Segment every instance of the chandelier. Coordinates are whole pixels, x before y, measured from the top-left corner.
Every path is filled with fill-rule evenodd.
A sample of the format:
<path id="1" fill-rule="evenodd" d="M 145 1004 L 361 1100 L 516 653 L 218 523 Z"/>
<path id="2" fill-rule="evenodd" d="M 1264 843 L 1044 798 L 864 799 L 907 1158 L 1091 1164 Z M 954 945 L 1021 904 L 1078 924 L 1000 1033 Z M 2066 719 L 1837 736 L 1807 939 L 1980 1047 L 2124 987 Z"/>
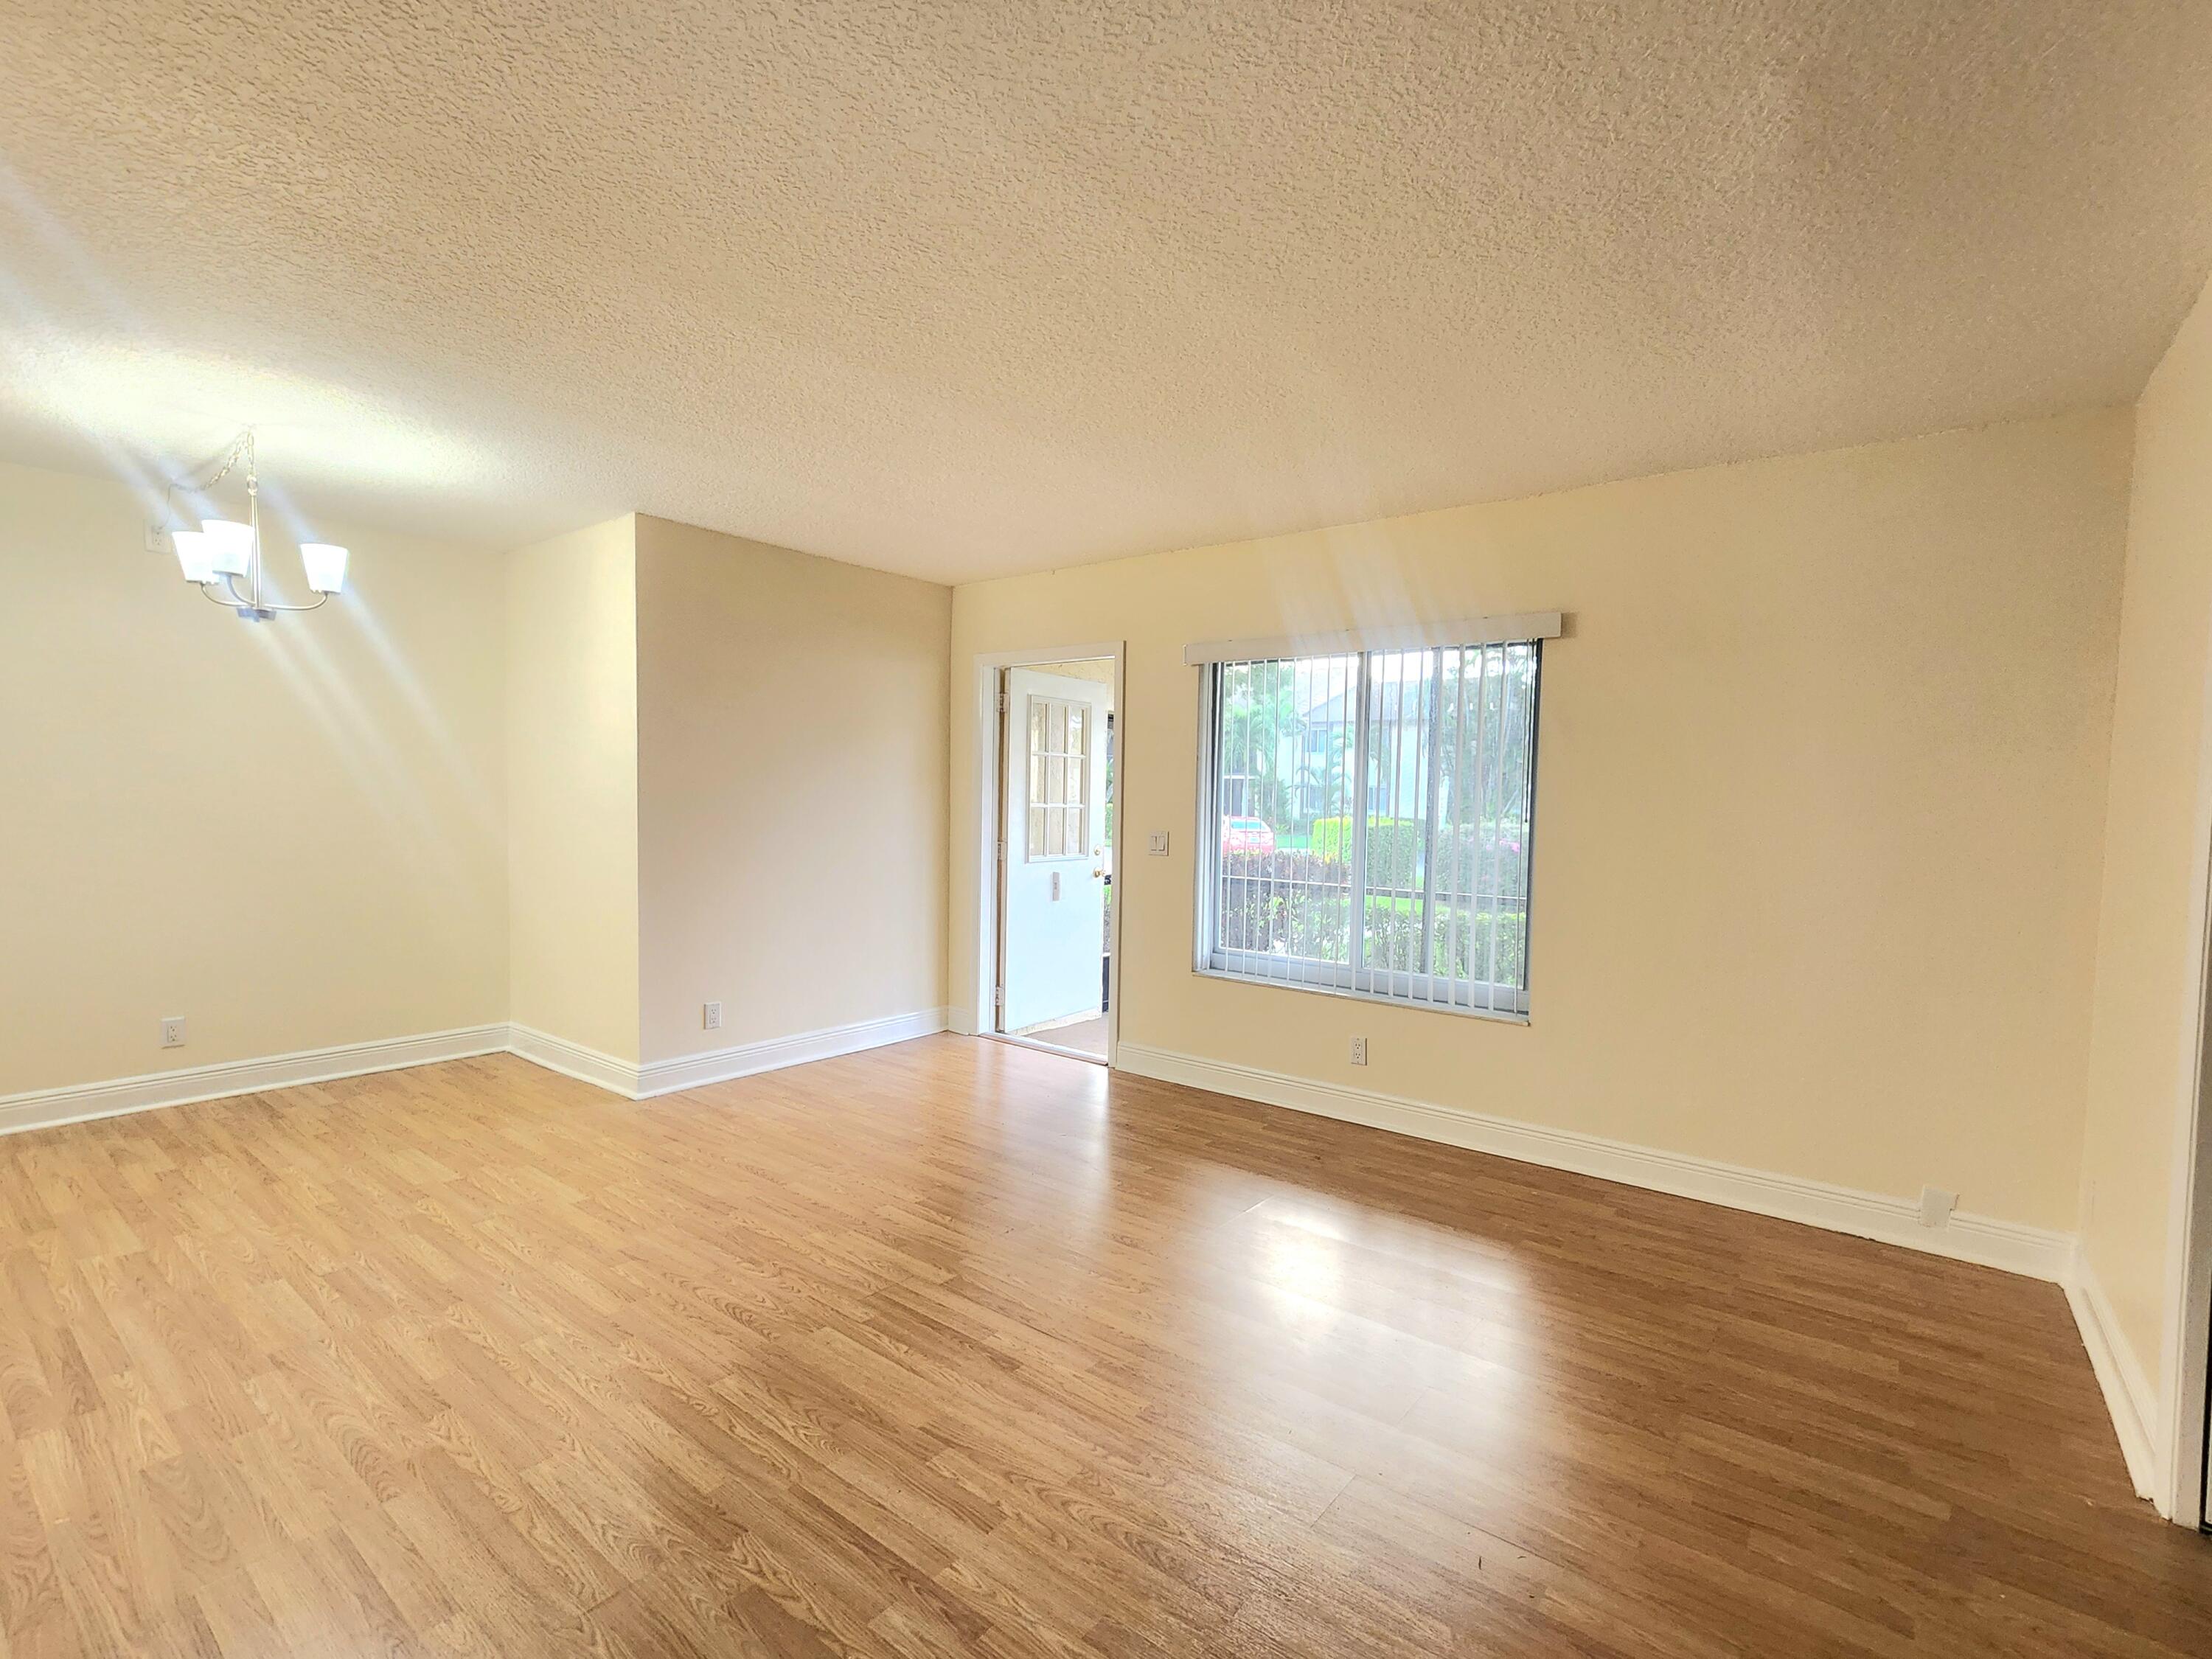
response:
<path id="1" fill-rule="evenodd" d="M 183 574 L 212 602 L 231 606 L 241 619 L 268 621 L 279 613 L 314 611 L 343 589 L 349 556 L 346 547 L 325 543 L 304 543 L 299 545 L 307 586 L 318 597 L 304 605 L 282 602 L 266 585 L 258 525 L 255 436 L 250 427 L 239 434 L 226 453 L 201 471 L 210 472 L 205 478 L 177 481 L 170 486 L 171 501 L 179 487 L 198 494 L 212 489 L 243 462 L 249 515 L 245 522 L 219 518 L 204 518 L 196 528 L 173 528 L 170 534 Z M 183 521 L 172 507 L 171 524 Z"/>

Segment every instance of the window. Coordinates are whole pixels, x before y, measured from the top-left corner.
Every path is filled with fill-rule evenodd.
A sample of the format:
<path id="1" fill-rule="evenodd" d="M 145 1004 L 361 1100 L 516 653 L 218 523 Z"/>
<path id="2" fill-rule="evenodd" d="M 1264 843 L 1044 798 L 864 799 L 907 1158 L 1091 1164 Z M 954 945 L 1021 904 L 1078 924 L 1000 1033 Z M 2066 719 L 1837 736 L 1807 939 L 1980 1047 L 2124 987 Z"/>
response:
<path id="1" fill-rule="evenodd" d="M 1090 848 L 1087 809 L 1090 750 L 1089 709 L 1084 704 L 1033 696 L 1029 699 L 1029 780 L 1026 857 L 1029 860 L 1085 856 Z"/>
<path id="2" fill-rule="evenodd" d="M 1205 972 L 1464 1012 L 1524 1017 L 1528 1010 L 1527 941 L 1540 641 L 1532 640 L 1206 663 L 1197 968 Z"/>

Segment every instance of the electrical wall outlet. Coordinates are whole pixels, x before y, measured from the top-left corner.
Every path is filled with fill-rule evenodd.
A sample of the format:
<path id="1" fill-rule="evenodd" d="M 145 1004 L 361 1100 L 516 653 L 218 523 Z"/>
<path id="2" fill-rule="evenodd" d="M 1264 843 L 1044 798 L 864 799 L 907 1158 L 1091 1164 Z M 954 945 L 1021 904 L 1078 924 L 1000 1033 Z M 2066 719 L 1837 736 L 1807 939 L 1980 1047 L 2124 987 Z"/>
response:
<path id="1" fill-rule="evenodd" d="M 1154 856 L 1166 856 L 1170 849 L 1170 836 L 1168 832 L 1156 831 L 1150 833 L 1148 839 L 1148 854 Z"/>
<path id="2" fill-rule="evenodd" d="M 703 1004 L 703 1027 L 707 1030 L 718 1030 L 723 1027 L 723 1004 L 720 1001 L 708 1001 Z"/>
<path id="3" fill-rule="evenodd" d="M 1923 1186 L 1920 1200 L 1921 1219 L 1923 1225 L 1933 1229 L 1946 1225 L 1958 1201 L 1958 1195 L 1954 1193 L 1929 1186 Z"/>
<path id="4" fill-rule="evenodd" d="M 1352 1065 L 1364 1066 L 1368 1063 L 1368 1052 L 1367 1039 L 1364 1036 L 1355 1036 L 1350 1039 L 1349 1060 Z"/>
<path id="5" fill-rule="evenodd" d="M 181 1048 L 186 1044 L 186 1021 L 183 1016 L 162 1018 L 160 1023 L 160 1047 L 166 1048 Z"/>

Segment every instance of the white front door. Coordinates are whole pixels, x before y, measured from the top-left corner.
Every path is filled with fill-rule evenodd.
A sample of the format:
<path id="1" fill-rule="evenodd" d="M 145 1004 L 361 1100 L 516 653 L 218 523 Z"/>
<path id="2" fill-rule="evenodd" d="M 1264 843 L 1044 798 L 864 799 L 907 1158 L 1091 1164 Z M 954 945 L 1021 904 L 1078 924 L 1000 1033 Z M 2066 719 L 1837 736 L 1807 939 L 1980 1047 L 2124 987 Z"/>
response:
<path id="1" fill-rule="evenodd" d="M 1097 1012 L 1102 1007 L 1106 887 L 1104 799 L 1109 684 L 1019 668 L 1007 671 L 1004 733 L 1006 769 L 1003 921 L 1003 1000 L 999 1030 L 1010 1033 Z"/>

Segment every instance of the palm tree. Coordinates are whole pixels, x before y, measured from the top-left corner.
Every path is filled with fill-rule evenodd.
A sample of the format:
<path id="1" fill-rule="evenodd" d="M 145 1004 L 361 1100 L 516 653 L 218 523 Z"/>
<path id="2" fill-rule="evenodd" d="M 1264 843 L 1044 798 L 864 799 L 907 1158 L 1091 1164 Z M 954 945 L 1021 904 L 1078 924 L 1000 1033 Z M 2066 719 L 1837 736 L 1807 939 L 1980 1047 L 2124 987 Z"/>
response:
<path id="1" fill-rule="evenodd" d="M 1296 708 L 1295 676 L 1288 664 L 1233 665 L 1226 670 L 1222 716 L 1223 777 L 1243 781 L 1242 803 L 1225 799 L 1223 805 L 1265 819 L 1272 825 L 1289 823 L 1295 816 L 1291 798 L 1304 724 Z"/>

